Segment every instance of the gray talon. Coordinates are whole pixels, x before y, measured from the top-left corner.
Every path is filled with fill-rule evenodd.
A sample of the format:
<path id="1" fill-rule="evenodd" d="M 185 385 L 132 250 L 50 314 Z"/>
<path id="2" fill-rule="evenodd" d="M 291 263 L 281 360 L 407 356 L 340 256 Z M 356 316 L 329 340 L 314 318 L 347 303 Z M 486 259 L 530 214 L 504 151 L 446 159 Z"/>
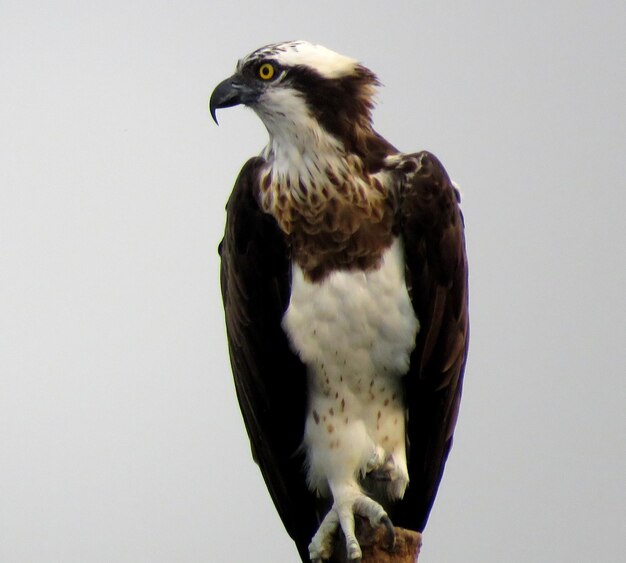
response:
<path id="1" fill-rule="evenodd" d="M 388 516 L 384 515 L 379 522 L 386 527 L 387 533 L 387 538 L 388 548 L 390 551 L 394 549 L 395 545 L 395 532 L 393 524 Z"/>

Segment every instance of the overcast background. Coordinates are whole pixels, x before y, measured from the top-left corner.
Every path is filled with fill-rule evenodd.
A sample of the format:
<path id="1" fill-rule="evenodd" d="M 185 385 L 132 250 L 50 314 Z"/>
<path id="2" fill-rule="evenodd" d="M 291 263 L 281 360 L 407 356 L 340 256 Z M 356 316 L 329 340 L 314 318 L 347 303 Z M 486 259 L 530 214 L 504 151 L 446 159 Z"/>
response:
<path id="1" fill-rule="evenodd" d="M 250 454 L 231 381 L 219 294 L 217 246 L 224 226 L 224 205 L 241 163 L 261 150 L 267 135 L 253 112 L 240 108 L 220 112 L 220 128 L 211 123 L 206 106 L 212 88 L 232 72 L 237 59 L 265 43 L 297 38 L 308 39 L 355 57 L 377 72 L 384 85 L 375 117 L 376 128 L 403 151 L 435 151 L 462 189 L 471 269 L 472 337 L 463 404 L 451 457 L 424 539 L 422 563 L 623 562 L 626 548 L 626 419 L 624 157 L 626 146 L 626 5 L 622 1 L 494 1 L 150 2 L 0 1 L 0 561 L 8 563 L 294 562 L 297 553 L 281 525 Z"/>

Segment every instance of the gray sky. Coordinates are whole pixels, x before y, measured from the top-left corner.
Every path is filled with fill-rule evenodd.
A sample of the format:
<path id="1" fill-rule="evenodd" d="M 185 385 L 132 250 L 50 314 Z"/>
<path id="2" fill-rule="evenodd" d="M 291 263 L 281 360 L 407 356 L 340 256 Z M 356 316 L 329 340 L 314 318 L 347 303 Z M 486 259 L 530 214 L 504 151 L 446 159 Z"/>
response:
<path id="1" fill-rule="evenodd" d="M 4 0 L 0 6 L 0 504 L 0 561 L 12 563 L 145 563 L 229 561 L 294 562 L 295 550 L 282 528 L 250 455 L 231 380 L 219 296 L 217 246 L 224 226 L 224 205 L 240 165 L 264 145 L 267 133 L 252 112 L 241 108 L 221 112 L 219 129 L 211 123 L 206 107 L 212 87 L 232 72 L 237 59 L 260 45 L 285 39 L 306 38 L 355 57 L 378 73 L 384 85 L 375 117 L 376 129 L 402 150 L 432 149 L 463 189 L 471 272 L 472 342 L 456 442 L 424 540 L 422 563 L 621 562 L 626 548 L 626 460 L 624 151 L 626 147 L 626 8 L 623 1 L 419 2 L 344 1 L 340 2 L 37 2 Z"/>

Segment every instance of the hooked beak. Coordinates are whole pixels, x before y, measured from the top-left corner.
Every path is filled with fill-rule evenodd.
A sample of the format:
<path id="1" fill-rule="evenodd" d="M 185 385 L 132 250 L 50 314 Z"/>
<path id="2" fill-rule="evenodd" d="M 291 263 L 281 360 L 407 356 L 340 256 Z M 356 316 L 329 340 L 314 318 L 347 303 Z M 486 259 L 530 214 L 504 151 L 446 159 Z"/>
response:
<path id="1" fill-rule="evenodd" d="M 210 114 L 217 125 L 216 109 L 232 107 L 241 104 L 249 104 L 255 102 L 258 98 L 260 91 L 256 88 L 252 87 L 244 81 L 240 75 L 236 74 L 221 82 L 215 89 L 210 97 L 209 106 Z"/>

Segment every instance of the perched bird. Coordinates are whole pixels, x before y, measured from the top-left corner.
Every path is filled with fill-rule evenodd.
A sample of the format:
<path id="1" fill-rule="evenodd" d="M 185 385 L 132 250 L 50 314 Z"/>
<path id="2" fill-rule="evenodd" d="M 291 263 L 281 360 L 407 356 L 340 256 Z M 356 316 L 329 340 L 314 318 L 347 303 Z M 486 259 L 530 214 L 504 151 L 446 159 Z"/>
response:
<path id="1" fill-rule="evenodd" d="M 468 289 L 463 217 L 459 208 L 460 196 L 440 162 L 429 152 L 403 154 L 373 130 L 371 116 L 378 80 L 370 70 L 351 58 L 302 40 L 264 46 L 239 61 L 234 75 L 217 85 L 210 99 L 210 113 L 216 121 L 216 109 L 243 104 L 253 109 L 267 128 L 270 143 L 243 166 L 228 202 L 225 236 L 221 244 L 221 282 L 230 354 L 236 389 L 252 450 L 282 521 L 297 546 L 302 560 L 319 562 L 332 559 L 335 531 L 342 529 L 349 560 L 359 561 L 362 553 L 355 534 L 355 515 L 368 519 L 373 526 L 386 525 L 392 542 L 393 524 L 422 532 L 428 518 L 450 449 L 459 406 L 468 342 Z"/>

